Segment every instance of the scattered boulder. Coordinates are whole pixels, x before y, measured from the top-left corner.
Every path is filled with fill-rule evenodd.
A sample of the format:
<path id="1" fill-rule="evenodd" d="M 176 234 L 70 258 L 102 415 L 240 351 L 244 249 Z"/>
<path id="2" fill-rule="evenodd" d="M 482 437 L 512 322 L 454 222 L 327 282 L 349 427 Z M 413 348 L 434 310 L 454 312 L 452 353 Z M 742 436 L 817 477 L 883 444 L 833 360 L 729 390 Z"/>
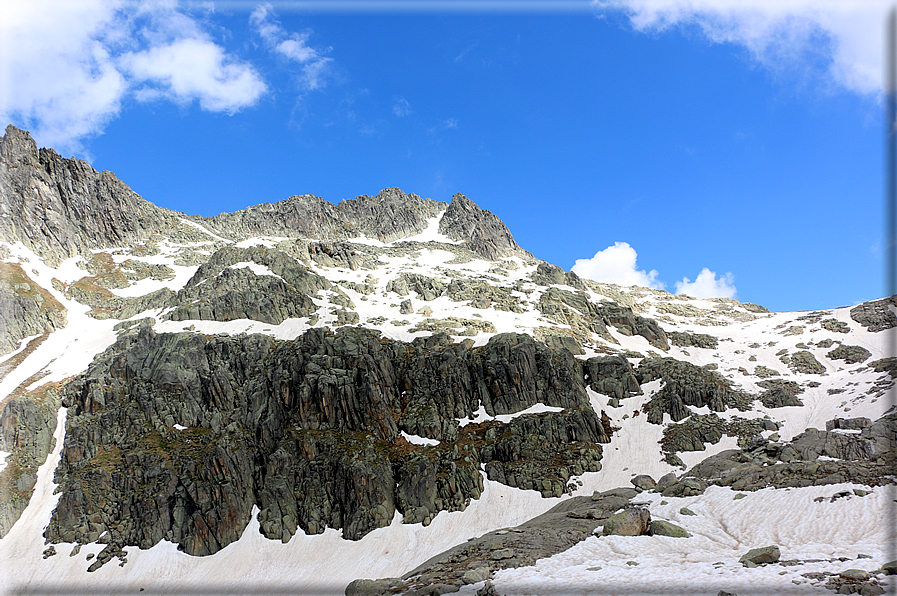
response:
<path id="1" fill-rule="evenodd" d="M 656 483 L 652 477 L 648 475 L 640 475 L 633 477 L 630 481 L 635 487 L 638 490 L 644 491 L 645 490 L 650 490 L 656 487 Z"/>
<path id="2" fill-rule="evenodd" d="M 755 567 L 761 565 L 779 562 L 780 554 L 779 546 L 774 545 L 753 549 L 744 554 L 739 560 L 745 567 Z"/>
<path id="3" fill-rule="evenodd" d="M 668 521 L 660 520 L 652 520 L 649 525 L 649 529 L 648 533 L 651 535 L 655 535 L 682 538 L 687 538 L 691 537 L 691 534 L 681 527 Z"/>
<path id="4" fill-rule="evenodd" d="M 811 352 L 805 350 L 801 350 L 791 355 L 788 365 L 790 369 L 797 373 L 810 374 L 823 374 L 826 370 L 825 366 L 818 362 Z"/>
<path id="5" fill-rule="evenodd" d="M 604 524 L 603 535 L 641 536 L 647 533 L 651 521 L 649 509 L 641 507 L 630 507 L 621 512 L 614 515 L 607 519 Z"/>

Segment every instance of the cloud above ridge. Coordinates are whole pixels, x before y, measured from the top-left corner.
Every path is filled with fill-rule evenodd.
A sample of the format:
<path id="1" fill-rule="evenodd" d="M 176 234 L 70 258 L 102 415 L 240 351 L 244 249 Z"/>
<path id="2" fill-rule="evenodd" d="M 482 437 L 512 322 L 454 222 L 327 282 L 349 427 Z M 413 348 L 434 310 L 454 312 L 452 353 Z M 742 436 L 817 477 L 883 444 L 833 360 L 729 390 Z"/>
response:
<path id="1" fill-rule="evenodd" d="M 685 276 L 682 280 L 675 283 L 676 294 L 682 294 L 698 298 L 734 298 L 737 290 L 734 284 L 734 277 L 730 272 L 717 279 L 716 273 L 705 267 L 700 272 L 694 282 Z"/>
<path id="2" fill-rule="evenodd" d="M 625 242 L 617 242 L 612 246 L 598 252 L 590 259 L 577 259 L 571 270 L 581 277 L 604 283 L 610 283 L 623 286 L 638 286 L 659 289 L 665 288 L 663 283 L 657 280 L 658 273 L 655 269 L 648 272 L 638 269 L 636 262 L 637 256 L 635 249 Z"/>
<path id="3" fill-rule="evenodd" d="M 891 4 L 884 0 L 593 0 L 593 7 L 601 13 L 624 12 L 636 30 L 644 32 L 662 32 L 674 26 L 696 28 L 711 43 L 730 43 L 745 47 L 754 60 L 772 72 L 781 73 L 807 72 L 819 69 L 821 62 L 825 71 L 824 76 L 834 84 L 859 94 L 876 94 L 882 89 L 882 49 L 885 16 Z"/>
<path id="4" fill-rule="evenodd" d="M 196 101 L 203 111 L 231 113 L 255 104 L 268 88 L 252 65 L 226 50 L 203 28 L 202 16 L 182 11 L 174 0 L 140 2 L 136 0 L 60 2 L 48 0 L 6 3 L 0 25 L 0 119 L 28 128 L 40 144 L 64 151 L 81 152 L 81 139 L 101 133 L 107 124 L 118 115 L 128 97 L 140 101 L 168 100 L 184 106 Z"/>

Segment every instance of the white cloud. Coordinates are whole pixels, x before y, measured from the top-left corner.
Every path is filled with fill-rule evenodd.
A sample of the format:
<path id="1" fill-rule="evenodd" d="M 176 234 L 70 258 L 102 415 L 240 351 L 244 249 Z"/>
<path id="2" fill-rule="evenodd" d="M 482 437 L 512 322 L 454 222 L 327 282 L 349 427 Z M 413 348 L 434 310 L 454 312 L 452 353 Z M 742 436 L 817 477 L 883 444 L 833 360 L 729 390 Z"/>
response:
<path id="1" fill-rule="evenodd" d="M 882 87 L 882 49 L 885 16 L 891 4 L 888 0 L 593 0 L 593 5 L 600 10 L 621 10 L 627 13 L 633 26 L 639 31 L 662 31 L 672 26 L 696 26 L 711 42 L 739 44 L 746 48 L 756 61 L 775 72 L 813 71 L 820 58 L 825 65 L 826 76 L 836 84 L 852 91 L 866 94 L 879 92 Z"/>
<path id="2" fill-rule="evenodd" d="M 731 273 L 727 273 L 717 280 L 715 272 L 711 271 L 705 267 L 700 272 L 693 283 L 685 276 L 682 281 L 675 282 L 676 294 L 683 294 L 698 298 L 710 298 L 714 297 L 723 298 L 734 298 L 736 291 L 734 284 L 734 278 Z"/>
<path id="3" fill-rule="evenodd" d="M 124 71 L 135 81 L 143 81 L 147 86 L 138 91 L 137 99 L 152 99 L 163 97 L 179 103 L 188 103 L 196 99 L 203 110 L 207 111 L 233 113 L 245 106 L 253 104 L 265 92 L 265 85 L 252 68 L 227 56 L 221 47 L 207 40 L 195 39 L 179 39 L 169 44 L 155 47 L 140 52 L 124 54 L 120 62 Z"/>
<path id="4" fill-rule="evenodd" d="M 288 33 L 281 25 L 277 19 L 271 4 L 267 3 L 257 7 L 250 16 L 250 23 L 271 51 L 290 61 L 297 63 L 302 66 L 303 73 L 302 84 L 305 89 L 312 90 L 324 87 L 326 83 L 326 75 L 332 59 L 322 55 L 320 51 L 309 46 L 307 42 L 310 36 L 310 32 L 296 33 Z"/>
<path id="5" fill-rule="evenodd" d="M 197 101 L 203 110 L 232 112 L 255 103 L 265 90 L 265 84 L 250 65 L 229 54 L 206 33 L 198 20 L 180 9 L 174 0 L 142 2 L 135 0 L 80 0 L 75 3 L 55 0 L 31 0 L 27 2 L 4 2 L 0 22 L 0 122 L 11 122 L 30 130 L 39 144 L 79 154 L 83 138 L 102 133 L 105 126 L 121 112 L 123 102 L 131 96 L 139 100 L 166 98 L 182 103 Z"/>
<path id="6" fill-rule="evenodd" d="M 397 97 L 393 106 L 393 113 L 398 117 L 404 117 L 408 115 L 412 112 L 410 104 L 406 99 L 402 97 Z"/>
<path id="7" fill-rule="evenodd" d="M 614 245 L 596 253 L 591 259 L 577 259 L 571 270 L 581 277 L 601 282 L 615 284 L 623 286 L 637 286 L 662 289 L 665 285 L 657 280 L 658 273 L 655 269 L 648 272 L 638 269 L 636 263 L 637 253 L 628 243 L 616 241 Z"/>

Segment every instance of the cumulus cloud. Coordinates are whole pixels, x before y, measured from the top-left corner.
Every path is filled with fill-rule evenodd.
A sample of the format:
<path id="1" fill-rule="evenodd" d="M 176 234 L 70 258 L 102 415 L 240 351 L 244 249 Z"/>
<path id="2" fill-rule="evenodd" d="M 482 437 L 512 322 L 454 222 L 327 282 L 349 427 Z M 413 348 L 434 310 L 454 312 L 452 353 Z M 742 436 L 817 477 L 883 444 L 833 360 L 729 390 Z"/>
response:
<path id="1" fill-rule="evenodd" d="M 182 104 L 197 100 L 202 109 L 207 111 L 233 113 L 245 106 L 253 104 L 265 90 L 265 85 L 252 69 L 228 56 L 220 46 L 203 39 L 180 39 L 168 44 L 125 55 L 120 62 L 124 71 L 135 81 L 142 81 L 146 84 L 137 93 L 137 98 L 145 100 L 166 98 Z"/>
<path id="2" fill-rule="evenodd" d="M 303 73 L 301 84 L 304 88 L 310 90 L 318 89 L 325 86 L 327 71 L 332 59 L 322 55 L 322 51 L 329 51 L 329 48 L 320 51 L 308 45 L 308 40 L 311 34 L 308 30 L 302 33 L 289 33 L 283 28 L 278 20 L 271 4 L 267 3 L 257 7 L 250 16 L 250 23 L 271 51 L 289 61 L 294 62 L 301 66 Z"/>
<path id="3" fill-rule="evenodd" d="M 863 94 L 878 93 L 882 88 L 882 56 L 883 24 L 891 2 L 885 0 L 593 0 L 593 4 L 602 14 L 611 11 L 625 11 L 634 28 L 641 31 L 662 31 L 674 26 L 696 27 L 710 42 L 738 44 L 745 47 L 756 61 L 774 71 L 813 71 L 821 60 L 829 80 L 849 90 Z"/>
<path id="4" fill-rule="evenodd" d="M 675 283 L 676 294 L 683 294 L 698 298 L 734 298 L 736 291 L 734 284 L 734 278 L 731 273 L 727 273 L 720 278 L 717 278 L 716 273 L 704 267 L 693 282 L 686 277 L 681 281 Z"/>
<path id="5" fill-rule="evenodd" d="M 78 153 L 84 138 L 101 133 L 108 122 L 118 115 L 126 98 L 133 97 L 138 100 L 167 99 L 183 104 L 197 101 L 203 110 L 231 113 L 255 103 L 265 91 L 265 84 L 251 65 L 228 53 L 205 32 L 198 19 L 181 10 L 173 0 L 142 2 L 135 0 L 80 0 L 76 2 L 33 0 L 5 3 L 0 26 L 0 120 L 28 128 L 40 144 Z"/>
<path id="6" fill-rule="evenodd" d="M 664 284 L 657 280 L 658 273 L 655 269 L 648 272 L 638 269 L 636 264 L 637 256 L 635 249 L 625 242 L 615 242 L 614 245 L 596 253 L 591 259 L 577 259 L 571 270 L 581 277 L 601 282 L 615 284 L 623 286 L 638 286 L 659 289 L 663 289 Z"/>

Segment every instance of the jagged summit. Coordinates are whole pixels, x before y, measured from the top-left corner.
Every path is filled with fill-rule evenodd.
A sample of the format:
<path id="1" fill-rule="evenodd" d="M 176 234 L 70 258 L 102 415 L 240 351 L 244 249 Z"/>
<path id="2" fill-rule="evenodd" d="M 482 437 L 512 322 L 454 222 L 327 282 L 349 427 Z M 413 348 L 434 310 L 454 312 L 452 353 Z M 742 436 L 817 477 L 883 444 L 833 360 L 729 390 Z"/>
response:
<path id="1" fill-rule="evenodd" d="M 188 224 L 196 222 L 221 237 L 236 242 L 255 236 L 341 240 L 363 237 L 390 242 L 417 235 L 426 230 L 433 219 L 445 213 L 439 224 L 439 232 L 454 240 L 466 243 L 471 251 L 487 258 L 524 254 L 500 219 L 458 193 L 448 205 L 394 188 L 385 189 L 373 197 L 363 195 L 334 204 L 314 195 L 299 195 L 274 203 L 265 203 L 232 213 L 224 213 L 211 217 L 186 216 L 182 213 L 158 207 L 142 198 L 110 172 L 98 172 L 84 161 L 61 158 L 53 149 L 38 149 L 28 132 L 9 125 L 0 143 L 0 241 L 19 242 L 55 263 L 74 255 L 88 256 L 91 249 L 122 246 L 157 233 L 175 230 L 186 241 L 202 240 L 202 232 Z"/>

